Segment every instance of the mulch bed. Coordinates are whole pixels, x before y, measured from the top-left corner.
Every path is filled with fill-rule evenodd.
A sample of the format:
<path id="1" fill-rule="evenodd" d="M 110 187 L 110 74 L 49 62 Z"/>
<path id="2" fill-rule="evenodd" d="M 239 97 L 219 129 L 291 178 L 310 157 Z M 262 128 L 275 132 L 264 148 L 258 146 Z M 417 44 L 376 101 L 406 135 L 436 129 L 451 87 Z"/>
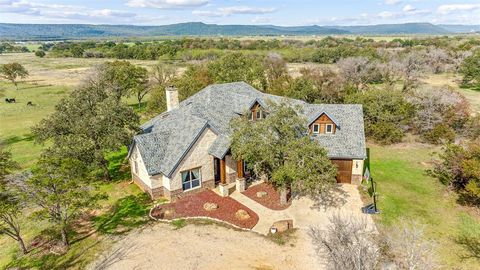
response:
<path id="1" fill-rule="evenodd" d="M 214 192 L 210 190 L 204 191 L 186 196 L 172 203 L 162 204 L 153 209 L 151 215 L 156 218 L 171 220 L 174 219 L 189 217 L 208 217 L 222 220 L 242 228 L 249 229 L 253 228 L 257 223 L 259 218 L 257 214 L 245 206 L 233 199 L 229 197 L 224 198 L 218 195 Z M 245 220 L 240 220 L 236 218 L 235 213 L 241 209 L 245 210 L 249 215 L 251 217 Z M 218 204 L 218 209 L 207 211 L 202 207 L 206 202 Z"/>
<path id="2" fill-rule="evenodd" d="M 275 189 L 271 184 L 262 183 L 250 187 L 242 193 L 246 196 L 260 204 L 270 209 L 275 210 L 283 210 L 287 208 L 291 205 L 291 199 L 288 200 L 287 204 L 283 205 L 280 204 L 280 192 Z M 262 197 L 257 197 L 257 192 L 262 192 L 262 191 L 268 194 Z"/>

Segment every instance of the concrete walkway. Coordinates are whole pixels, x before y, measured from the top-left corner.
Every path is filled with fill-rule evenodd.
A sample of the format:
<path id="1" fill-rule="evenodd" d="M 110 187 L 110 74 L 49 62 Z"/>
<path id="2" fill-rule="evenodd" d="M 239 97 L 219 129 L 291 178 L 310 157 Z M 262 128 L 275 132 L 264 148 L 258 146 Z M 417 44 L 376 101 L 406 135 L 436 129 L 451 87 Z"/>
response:
<path id="1" fill-rule="evenodd" d="M 229 196 L 241 203 L 257 213 L 259 220 L 252 230 L 258 233 L 264 234 L 268 234 L 270 228 L 275 221 L 288 219 L 292 219 L 294 228 L 298 228 L 307 231 L 309 227 L 314 226 L 324 229 L 329 225 L 328 217 L 335 213 L 339 213 L 343 215 L 364 218 L 374 227 L 374 223 L 371 217 L 362 213 L 361 209 L 364 205 L 362 201 L 356 185 L 344 184 L 340 186 L 335 199 L 328 201 L 319 199 L 320 204 L 315 202 L 311 199 L 306 197 L 294 198 L 290 207 L 284 210 L 272 210 L 267 208 L 244 195 L 235 191 Z"/>

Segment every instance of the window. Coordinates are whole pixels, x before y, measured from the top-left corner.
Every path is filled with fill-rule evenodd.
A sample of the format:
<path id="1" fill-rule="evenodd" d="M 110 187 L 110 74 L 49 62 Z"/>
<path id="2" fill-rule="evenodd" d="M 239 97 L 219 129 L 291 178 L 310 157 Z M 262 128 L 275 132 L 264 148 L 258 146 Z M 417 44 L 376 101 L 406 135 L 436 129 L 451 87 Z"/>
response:
<path id="1" fill-rule="evenodd" d="M 333 132 L 333 124 L 327 124 L 326 127 L 326 133 L 328 134 L 332 134 Z"/>
<path id="2" fill-rule="evenodd" d="M 139 175 L 138 174 L 138 164 L 136 160 L 134 160 L 134 170 L 135 174 Z"/>
<path id="3" fill-rule="evenodd" d="M 313 124 L 313 133 L 317 133 L 317 135 L 320 131 L 320 125 L 318 124 Z"/>
<path id="4" fill-rule="evenodd" d="M 196 169 L 189 170 L 181 173 L 182 179 L 182 187 L 184 191 L 199 187 L 200 185 L 201 180 L 200 173 L 200 167 Z"/>
<path id="5" fill-rule="evenodd" d="M 262 115 L 263 117 L 262 112 L 261 110 L 257 110 L 256 113 L 256 118 L 258 119 L 262 119 Z"/>

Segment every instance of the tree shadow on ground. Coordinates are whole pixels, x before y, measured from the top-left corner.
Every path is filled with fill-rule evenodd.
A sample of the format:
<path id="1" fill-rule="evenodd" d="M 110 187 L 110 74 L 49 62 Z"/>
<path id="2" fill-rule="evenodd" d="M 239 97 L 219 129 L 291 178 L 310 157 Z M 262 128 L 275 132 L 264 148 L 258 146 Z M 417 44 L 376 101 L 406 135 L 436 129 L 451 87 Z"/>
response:
<path id="1" fill-rule="evenodd" d="M 149 221 L 148 214 L 151 201 L 147 194 L 143 193 L 136 196 L 132 195 L 119 199 L 111 208 L 108 212 L 93 218 L 93 222 L 97 232 L 105 234 L 123 234 L 137 227 L 147 223 Z"/>
<path id="2" fill-rule="evenodd" d="M 106 158 L 109 162 L 109 172 L 111 176 L 113 181 L 119 181 L 132 178 L 131 177 L 129 167 L 126 157 L 128 153 L 127 147 L 123 147 L 120 151 L 112 153 L 109 153 Z"/>
<path id="3" fill-rule="evenodd" d="M 112 266 L 116 263 L 126 259 L 130 256 L 131 256 L 131 252 L 136 249 L 137 245 L 132 243 L 127 242 L 118 247 L 111 250 L 102 254 L 100 258 L 95 264 L 93 268 L 93 269 L 97 270 L 101 270 L 106 269 Z"/>
<path id="4" fill-rule="evenodd" d="M 335 208 L 340 207 L 346 204 L 349 196 L 348 192 L 347 192 L 343 189 L 341 185 L 335 185 L 335 186 L 327 191 L 324 192 L 315 198 L 313 198 L 314 202 L 313 209 L 324 210 L 328 209 L 329 208 Z"/>
<path id="5" fill-rule="evenodd" d="M 466 255 L 462 255 L 462 258 L 465 259 L 474 258 L 480 260 L 480 235 L 476 236 L 476 237 L 468 235 L 460 235 L 456 240 L 456 242 L 464 247 L 467 252 L 467 254 Z"/>
<path id="6" fill-rule="evenodd" d="M 474 258 L 472 259 L 480 260 L 480 226 L 475 219 L 466 214 L 460 216 L 461 225 L 459 228 L 459 234 L 455 241 L 460 245 L 464 247 L 466 254 L 461 255 L 462 259 L 469 259 Z"/>
<path id="7" fill-rule="evenodd" d="M 10 263 L 6 267 L 6 269 L 68 269 L 74 267 L 80 267 L 89 264 L 93 251 L 100 242 L 96 239 L 92 238 L 86 238 L 89 240 L 83 241 L 76 241 L 72 243 L 69 249 L 65 254 L 59 253 L 55 247 L 59 245 L 59 241 L 50 237 L 56 238 L 56 231 L 43 242 L 34 248 L 31 248 L 29 253 L 25 255 L 14 255 Z M 44 238 L 45 234 L 52 233 L 52 232 L 42 232 Z"/>
<path id="8" fill-rule="evenodd" d="M 25 142 L 29 142 L 34 140 L 34 136 L 31 134 L 28 134 L 19 136 L 18 135 L 10 136 L 5 139 L 1 141 L 1 144 L 7 146 L 17 143 L 25 141 Z"/>

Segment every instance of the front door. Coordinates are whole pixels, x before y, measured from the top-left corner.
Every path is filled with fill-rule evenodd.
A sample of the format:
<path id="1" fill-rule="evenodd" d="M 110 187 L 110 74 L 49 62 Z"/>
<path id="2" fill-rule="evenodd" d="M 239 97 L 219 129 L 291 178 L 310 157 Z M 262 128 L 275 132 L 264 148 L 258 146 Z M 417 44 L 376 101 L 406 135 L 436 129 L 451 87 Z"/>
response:
<path id="1" fill-rule="evenodd" d="M 215 185 L 219 184 L 221 179 L 220 172 L 220 159 L 216 158 L 214 158 L 214 177 Z"/>

